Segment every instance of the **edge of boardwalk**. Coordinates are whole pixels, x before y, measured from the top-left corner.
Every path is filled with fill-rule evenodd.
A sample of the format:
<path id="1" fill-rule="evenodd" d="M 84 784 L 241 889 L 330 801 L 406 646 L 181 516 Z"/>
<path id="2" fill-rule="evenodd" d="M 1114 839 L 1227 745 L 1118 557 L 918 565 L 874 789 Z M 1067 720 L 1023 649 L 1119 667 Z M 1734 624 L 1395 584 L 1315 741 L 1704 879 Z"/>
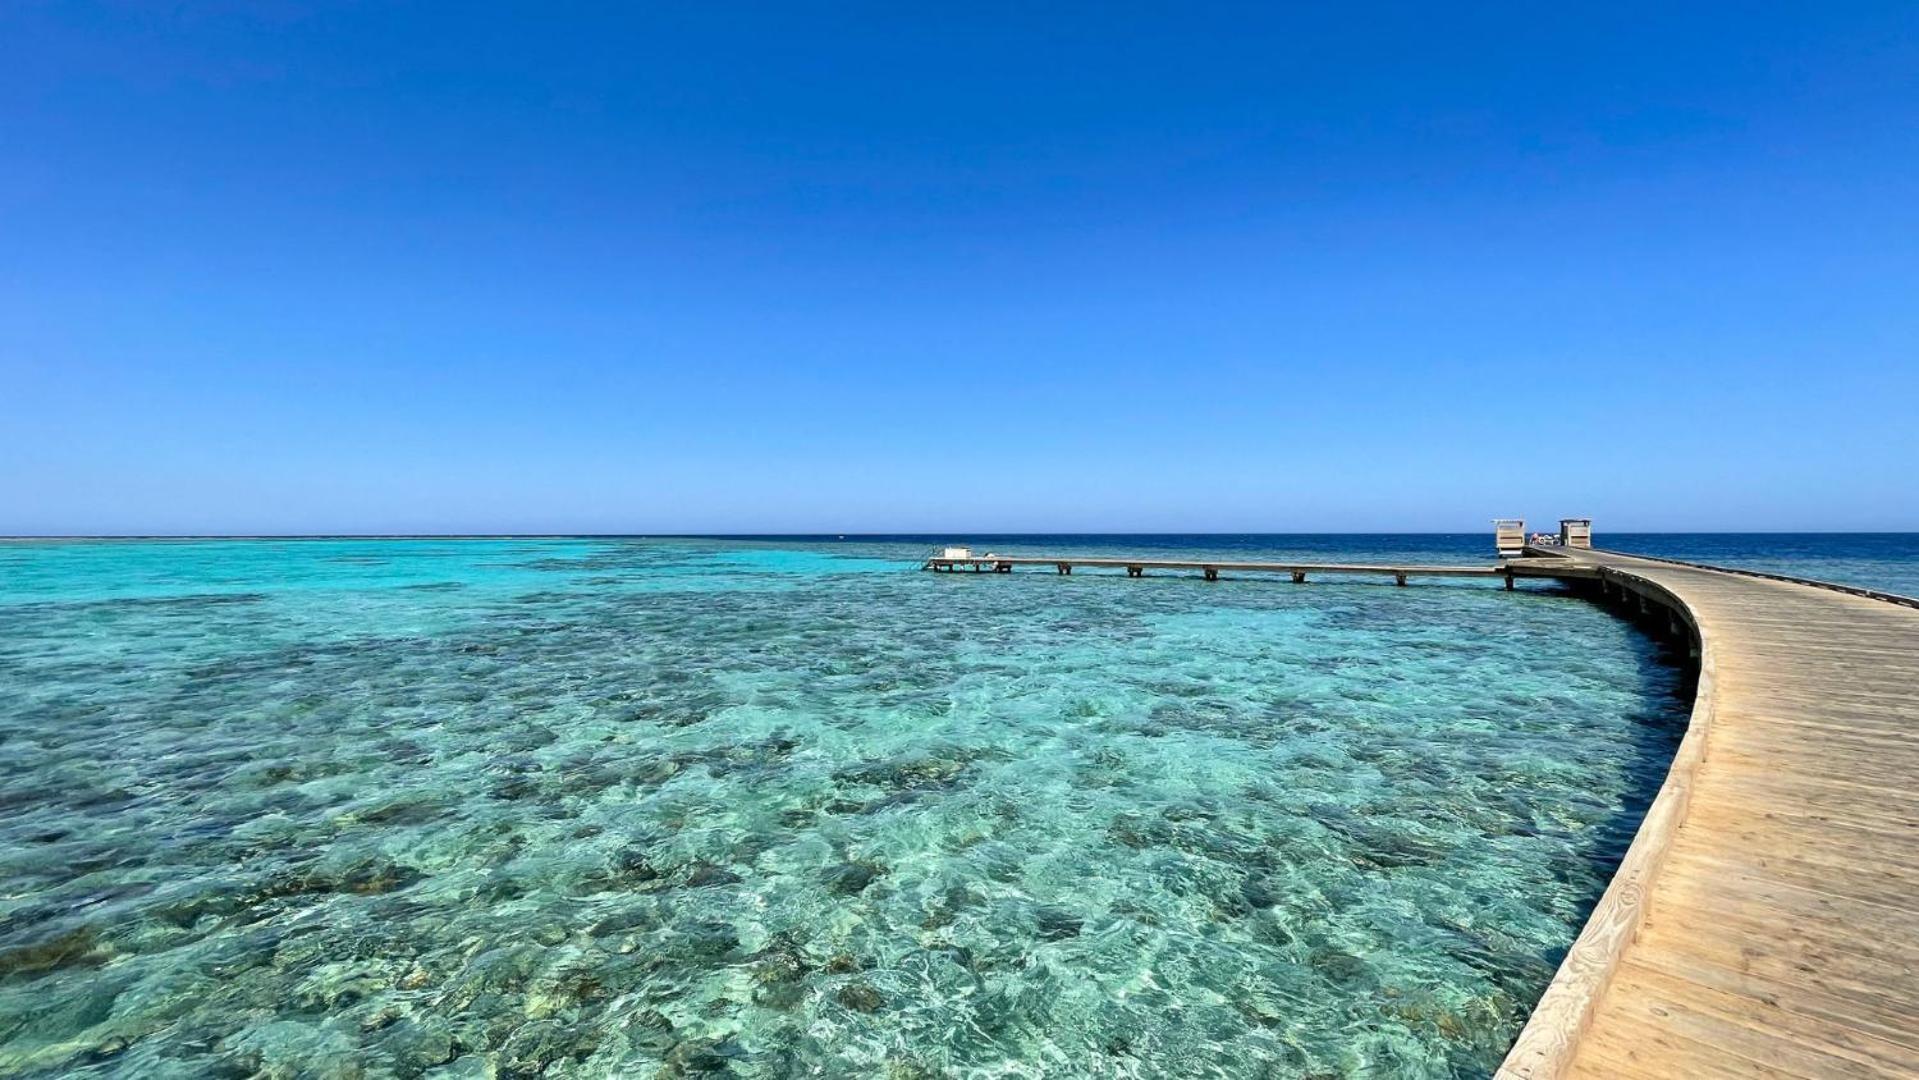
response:
<path id="1" fill-rule="evenodd" d="M 1693 709 L 1670 768 L 1612 878 L 1496 1074 L 1499 1080 L 1540 1080 L 1560 1076 L 1571 1062 L 1597 1003 L 1608 988 L 1621 956 L 1632 942 L 1644 918 L 1650 886 L 1687 811 L 1706 747 L 1715 709 L 1715 645 L 1690 608 L 1675 592 L 1627 570 L 1607 567 L 1606 577 L 1656 598 L 1687 623 L 1699 644 L 1698 678 Z"/>
<path id="2" fill-rule="evenodd" d="M 1607 552 L 1546 550 L 1514 564 L 1521 575 L 1581 580 L 1692 642 L 1698 658 L 1698 682 L 1689 723 L 1671 765 L 1614 876 L 1497 1072 L 1498 1080 L 1554 1080 L 1566 1076 L 1919 1076 L 1919 981 L 1900 921 L 1916 910 L 1900 886 L 1918 866 L 1909 799 L 1888 810 L 1872 802 L 1874 789 L 1905 791 L 1886 754 L 1912 754 L 1919 684 L 1919 601 L 1898 594 L 1761 572 Z M 1808 872 L 1799 864 L 1809 844 L 1844 843 L 1861 811 L 1871 818 L 1869 848 Z M 1780 733 L 1770 726 L 1812 707 L 1819 735 Z M 1831 715 L 1815 706 L 1774 702 L 1836 692 L 1850 699 Z M 1712 929 L 1724 912 L 1736 912 L 1744 927 L 1725 936 Z M 1865 748 L 1850 740 L 1862 721 L 1870 741 Z M 1689 822 L 1703 813 L 1716 823 L 1695 828 Z M 1849 774 L 1857 768 L 1877 774 L 1867 781 Z"/>

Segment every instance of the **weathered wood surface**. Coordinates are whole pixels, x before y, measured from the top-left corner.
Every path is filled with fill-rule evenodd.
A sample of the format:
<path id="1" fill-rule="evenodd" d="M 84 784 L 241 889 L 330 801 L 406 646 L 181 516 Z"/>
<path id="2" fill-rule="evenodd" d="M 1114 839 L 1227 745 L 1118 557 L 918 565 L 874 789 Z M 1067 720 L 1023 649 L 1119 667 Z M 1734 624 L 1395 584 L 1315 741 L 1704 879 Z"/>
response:
<path id="1" fill-rule="evenodd" d="M 1594 551 L 1568 551 L 1562 557 L 1618 588 L 1675 605 L 1698 634 L 1703 671 L 1691 726 L 1621 868 L 1500 1070 L 1502 1080 L 1584 1077 L 1919 1077 L 1919 609 L 1832 589 Z M 1520 573 L 1552 571 L 1541 559 Z"/>

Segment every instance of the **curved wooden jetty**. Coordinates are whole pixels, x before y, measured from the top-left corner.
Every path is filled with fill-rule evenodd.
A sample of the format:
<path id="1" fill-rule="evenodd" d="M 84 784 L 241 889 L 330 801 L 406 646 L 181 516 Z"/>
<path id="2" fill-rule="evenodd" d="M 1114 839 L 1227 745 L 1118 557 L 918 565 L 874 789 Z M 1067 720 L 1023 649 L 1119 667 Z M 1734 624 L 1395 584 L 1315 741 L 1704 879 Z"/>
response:
<path id="1" fill-rule="evenodd" d="M 1701 660 L 1693 717 L 1669 773 L 1621 866 L 1498 1073 L 1502 1080 L 1560 1077 L 1919 1077 L 1919 610 L 1900 597 L 1590 550 L 1529 549 L 1553 556 L 1510 563 L 1519 574 L 1590 580 L 1628 612 L 1690 636 Z"/>
<path id="2" fill-rule="evenodd" d="M 1581 583 L 1648 628 L 1689 642 L 1700 667 L 1693 715 L 1666 778 L 1620 867 L 1499 1070 L 1499 1080 L 1560 1078 L 1919 1077 L 1919 601 L 1868 590 L 1557 545 L 1490 567 L 1401 567 L 984 556 L 928 559 L 925 569 L 1011 573 L 1015 566 L 1124 568 L 1134 577 L 1151 568 L 1221 572 L 1394 574 L 1399 584 L 1417 574 L 1549 578 Z"/>

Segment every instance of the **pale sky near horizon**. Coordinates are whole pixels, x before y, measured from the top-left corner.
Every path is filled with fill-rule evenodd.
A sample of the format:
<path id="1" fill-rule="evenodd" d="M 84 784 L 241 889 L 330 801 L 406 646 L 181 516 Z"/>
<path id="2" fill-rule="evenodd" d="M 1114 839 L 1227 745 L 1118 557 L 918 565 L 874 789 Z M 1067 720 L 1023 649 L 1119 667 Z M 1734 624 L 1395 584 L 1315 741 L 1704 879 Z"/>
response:
<path id="1" fill-rule="evenodd" d="M 1491 516 L 1590 514 L 1604 530 L 1919 530 L 1919 7 L 1911 4 L 1505 6 L 1403 5 L 585 5 L 22 3 L 0 8 L 0 533 L 1482 531 Z"/>

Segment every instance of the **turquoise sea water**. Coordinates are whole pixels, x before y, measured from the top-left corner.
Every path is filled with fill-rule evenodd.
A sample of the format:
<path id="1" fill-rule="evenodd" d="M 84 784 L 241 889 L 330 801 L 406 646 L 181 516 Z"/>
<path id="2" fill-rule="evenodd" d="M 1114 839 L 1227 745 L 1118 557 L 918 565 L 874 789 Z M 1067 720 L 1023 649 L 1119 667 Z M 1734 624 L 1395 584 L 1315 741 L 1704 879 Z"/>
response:
<path id="1" fill-rule="evenodd" d="M 1688 702 L 1680 673 L 1637 631 L 1550 585 L 1314 583 L 919 573 L 924 542 L 310 541 L 15 543 L 0 552 L 0 1075 L 265 1076 L 1478 1076 L 1496 1065 L 1608 877 L 1669 760 Z M 1486 561 L 1477 537 L 1314 540 L 1319 558 Z M 1300 557 L 1296 542 L 1213 539 L 1161 545 Z"/>

